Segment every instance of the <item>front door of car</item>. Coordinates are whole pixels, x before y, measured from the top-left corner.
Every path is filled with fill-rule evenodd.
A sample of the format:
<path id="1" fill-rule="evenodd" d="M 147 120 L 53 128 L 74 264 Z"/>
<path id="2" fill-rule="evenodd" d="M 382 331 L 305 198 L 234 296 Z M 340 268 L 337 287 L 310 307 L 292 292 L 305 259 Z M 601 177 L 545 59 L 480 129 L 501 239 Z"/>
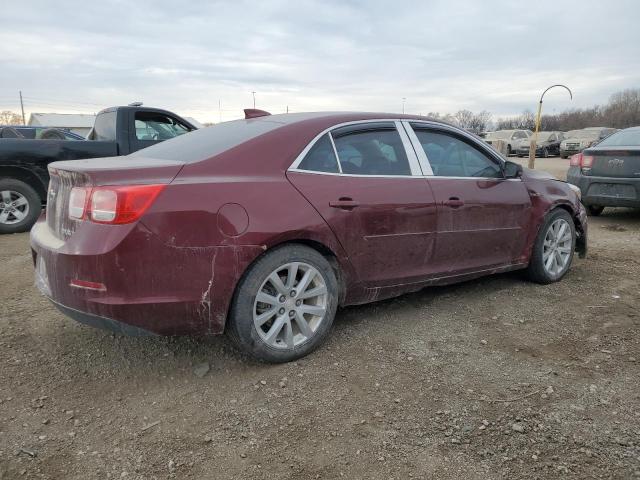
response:
<path id="1" fill-rule="evenodd" d="M 433 128 L 420 123 L 413 123 L 415 148 L 422 148 L 434 176 L 427 177 L 438 207 L 437 235 L 433 267 L 439 274 L 454 275 L 516 263 L 525 246 L 531 203 L 527 189 L 521 179 L 505 179 L 499 161 L 482 145 L 470 138 L 450 130 Z"/>
<path id="2" fill-rule="evenodd" d="M 328 224 L 344 248 L 361 282 L 368 287 L 379 287 L 420 280 L 428 275 L 435 242 L 436 208 L 431 190 L 422 177 L 417 160 L 404 131 L 397 129 L 394 122 L 370 122 L 340 127 L 319 139 L 298 165 L 288 171 L 288 178 L 316 209 Z"/>

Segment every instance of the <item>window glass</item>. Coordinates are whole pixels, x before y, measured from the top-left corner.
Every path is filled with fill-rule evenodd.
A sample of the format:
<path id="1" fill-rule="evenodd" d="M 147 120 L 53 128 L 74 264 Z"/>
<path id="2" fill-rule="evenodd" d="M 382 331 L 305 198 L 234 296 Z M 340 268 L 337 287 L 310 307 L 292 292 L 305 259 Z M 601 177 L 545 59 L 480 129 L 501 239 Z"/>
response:
<path id="1" fill-rule="evenodd" d="M 337 173 L 339 172 L 337 160 L 328 134 L 326 134 L 316 142 L 306 155 L 297 168 L 311 171 Z"/>
<path id="2" fill-rule="evenodd" d="M 265 120 L 264 117 L 248 120 L 244 119 L 220 123 L 206 128 L 195 130 L 188 135 L 180 135 L 171 140 L 155 144 L 130 155 L 134 156 L 172 160 L 177 160 L 189 163 L 198 162 L 213 157 L 239 145 L 281 127 L 282 123 Z"/>
<path id="3" fill-rule="evenodd" d="M 600 142 L 599 146 L 640 146 L 640 128 L 633 128 L 631 129 L 623 130 L 613 134 Z"/>
<path id="4" fill-rule="evenodd" d="M 176 120 L 166 115 L 150 112 L 136 112 L 135 117 L 136 138 L 139 140 L 167 140 L 191 131 L 188 127 L 180 123 Z"/>
<path id="5" fill-rule="evenodd" d="M 343 173 L 366 175 L 411 175 L 409 163 L 399 134 L 393 126 L 392 128 L 377 130 L 358 130 L 340 135 L 334 134 L 334 141 Z"/>
<path id="6" fill-rule="evenodd" d="M 106 141 L 116 141 L 116 111 L 110 111 L 98 115 L 95 120 L 92 134 L 90 140 Z"/>
<path id="7" fill-rule="evenodd" d="M 498 164 L 478 149 L 463 141 L 446 133 L 416 129 L 415 133 L 427 156 L 435 176 L 503 178 L 502 172 Z"/>

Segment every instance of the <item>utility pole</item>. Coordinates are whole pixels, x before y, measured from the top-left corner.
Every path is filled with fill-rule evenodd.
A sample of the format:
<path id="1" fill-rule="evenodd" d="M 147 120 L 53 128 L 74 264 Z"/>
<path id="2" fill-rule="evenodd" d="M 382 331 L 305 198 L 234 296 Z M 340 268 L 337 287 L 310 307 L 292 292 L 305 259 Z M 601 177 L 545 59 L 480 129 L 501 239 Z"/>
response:
<path id="1" fill-rule="evenodd" d="M 26 124 L 24 109 L 23 102 L 22 93 L 23 92 L 19 91 L 20 101 L 22 115 L 23 125 L 27 125 Z"/>

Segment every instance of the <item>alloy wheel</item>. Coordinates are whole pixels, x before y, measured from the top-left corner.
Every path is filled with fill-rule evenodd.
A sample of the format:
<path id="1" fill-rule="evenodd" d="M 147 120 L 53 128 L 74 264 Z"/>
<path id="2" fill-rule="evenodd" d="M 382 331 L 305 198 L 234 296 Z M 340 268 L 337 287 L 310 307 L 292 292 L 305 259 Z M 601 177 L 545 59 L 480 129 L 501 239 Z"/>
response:
<path id="1" fill-rule="evenodd" d="M 543 245 L 543 261 L 546 272 L 555 277 L 559 276 L 567 267 L 571 256 L 571 252 L 573 241 L 571 228 L 568 222 L 562 218 L 557 218 L 549 227 L 546 233 Z"/>
<path id="2" fill-rule="evenodd" d="M 0 224 L 5 224 L 9 225 L 18 223 L 24 220 L 29 215 L 29 204 L 27 198 L 19 192 L 10 190 L 0 191 Z"/>
<path id="3" fill-rule="evenodd" d="M 271 347 L 281 349 L 291 349 L 309 340 L 315 334 L 327 315 L 328 303 L 328 291 L 325 280 L 319 271 L 312 265 L 302 262 L 291 262 L 274 269 L 262 284 L 256 296 L 253 308 L 253 320 L 256 330 L 263 341 Z"/>

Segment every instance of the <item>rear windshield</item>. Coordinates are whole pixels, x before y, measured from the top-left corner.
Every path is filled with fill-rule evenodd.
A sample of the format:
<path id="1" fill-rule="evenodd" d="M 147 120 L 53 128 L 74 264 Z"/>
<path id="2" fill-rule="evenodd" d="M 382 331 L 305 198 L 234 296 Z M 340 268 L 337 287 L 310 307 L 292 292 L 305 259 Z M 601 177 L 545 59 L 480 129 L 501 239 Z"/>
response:
<path id="1" fill-rule="evenodd" d="M 259 119 L 243 119 L 223 123 L 191 132 L 140 150 L 130 155 L 135 156 L 179 161 L 187 163 L 194 163 L 212 157 L 237 146 L 245 142 L 283 126 L 282 123 Z"/>
<path id="2" fill-rule="evenodd" d="M 572 131 L 567 134 L 567 138 L 595 139 L 598 138 L 600 134 L 600 131 L 596 130 L 578 130 L 576 131 Z"/>
<path id="3" fill-rule="evenodd" d="M 624 130 L 613 134 L 600 142 L 597 146 L 640 146 L 640 129 L 630 129 L 628 130 Z"/>
<path id="4" fill-rule="evenodd" d="M 488 139 L 506 139 L 510 138 L 513 132 L 512 130 L 505 130 L 501 131 L 488 132 L 485 138 Z"/>

